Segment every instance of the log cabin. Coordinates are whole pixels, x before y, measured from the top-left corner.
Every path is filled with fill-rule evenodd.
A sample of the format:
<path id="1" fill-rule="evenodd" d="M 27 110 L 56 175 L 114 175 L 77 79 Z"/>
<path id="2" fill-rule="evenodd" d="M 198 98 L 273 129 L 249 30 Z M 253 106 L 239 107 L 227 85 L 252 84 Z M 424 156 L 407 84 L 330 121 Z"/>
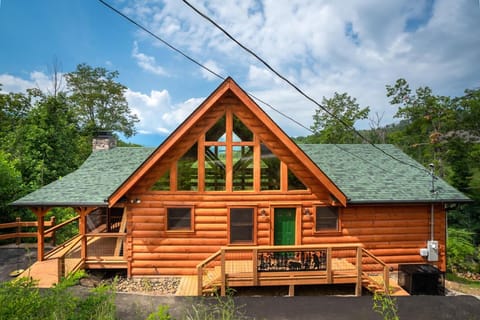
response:
<path id="1" fill-rule="evenodd" d="M 380 274 L 384 285 L 388 282 L 388 272 L 397 269 L 399 264 L 430 264 L 444 272 L 446 268 L 446 245 L 447 211 L 450 206 L 470 200 L 464 195 L 392 145 L 373 145 L 297 144 L 229 77 L 157 148 L 135 148 L 117 147 L 109 134 L 94 138 L 92 154 L 78 170 L 14 202 L 15 206 L 29 207 L 36 215 L 40 225 L 48 211 L 55 207 L 72 207 L 78 215 L 78 235 L 69 242 L 45 254 L 43 245 L 45 233 L 52 230 L 38 229 L 38 261 L 51 263 L 61 276 L 79 268 L 125 268 L 129 277 L 192 276 L 196 279 L 197 293 L 201 294 L 215 283 L 220 286 L 283 285 L 336 283 L 356 283 L 358 295 L 366 272 L 373 271 L 370 278 Z M 216 270 L 216 276 L 209 276 L 207 270 Z"/>

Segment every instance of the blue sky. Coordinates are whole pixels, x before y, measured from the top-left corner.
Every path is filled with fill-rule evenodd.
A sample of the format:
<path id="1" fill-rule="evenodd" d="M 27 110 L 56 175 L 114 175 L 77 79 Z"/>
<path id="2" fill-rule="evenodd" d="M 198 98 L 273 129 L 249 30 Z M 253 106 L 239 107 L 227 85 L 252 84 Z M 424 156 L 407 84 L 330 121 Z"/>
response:
<path id="1" fill-rule="evenodd" d="M 464 88 L 480 88 L 480 8 L 477 0 L 451 0 L 395 1 L 369 0 L 362 1 L 280 0 L 190 0 L 193 4 L 213 18 L 233 35 L 318 101 L 332 97 L 335 92 L 346 92 L 357 99 L 361 107 L 370 106 L 372 118 L 376 114 L 381 116 L 383 125 L 394 122 L 395 108 L 389 104 L 385 94 L 385 85 L 392 84 L 400 77 L 405 78 L 413 87 L 429 85 L 437 95 L 462 95 Z M 131 108 L 142 119 L 137 128 L 140 133 L 129 141 L 151 146 L 159 145 L 221 81 L 206 72 L 123 19 L 96 0 L 0 0 L 0 80 L 4 92 L 22 91 L 30 87 L 49 88 L 52 65 L 55 59 L 60 63 L 62 72 L 71 72 L 80 62 L 119 71 L 119 81 L 128 87 L 126 95 Z M 232 76 L 242 87 L 308 127 L 316 108 L 228 39 L 179 0 L 151 1 L 108 0 L 110 4 L 137 21 L 165 40 L 223 76 Z M 261 106 L 290 136 L 307 135 L 307 131 L 267 107 Z M 369 120 L 356 124 L 360 128 L 368 128 Z"/>

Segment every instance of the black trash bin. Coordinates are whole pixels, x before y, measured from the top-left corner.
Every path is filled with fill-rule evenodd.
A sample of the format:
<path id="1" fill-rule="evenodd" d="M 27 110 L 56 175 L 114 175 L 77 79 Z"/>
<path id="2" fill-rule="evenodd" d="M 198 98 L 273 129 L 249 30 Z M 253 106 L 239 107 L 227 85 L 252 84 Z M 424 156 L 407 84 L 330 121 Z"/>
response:
<path id="1" fill-rule="evenodd" d="M 411 295 L 444 295 L 445 290 L 444 287 L 444 272 L 442 272 L 436 267 L 429 264 L 399 264 L 398 273 L 398 284 Z"/>

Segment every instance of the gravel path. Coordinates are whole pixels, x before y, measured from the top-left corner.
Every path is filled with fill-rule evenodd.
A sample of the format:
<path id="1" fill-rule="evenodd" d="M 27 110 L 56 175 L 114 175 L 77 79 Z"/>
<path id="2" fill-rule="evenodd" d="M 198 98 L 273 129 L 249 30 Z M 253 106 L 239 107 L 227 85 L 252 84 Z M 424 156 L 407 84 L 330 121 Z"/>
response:
<path id="1" fill-rule="evenodd" d="M 150 278 L 143 278 L 127 279 L 124 273 L 117 273 L 100 270 L 96 271 L 92 270 L 87 273 L 87 277 L 80 279 L 80 286 L 88 288 L 92 288 L 97 286 L 102 283 L 110 284 L 115 283 L 116 292 L 129 293 L 147 294 L 154 296 L 170 296 L 175 294 L 180 283 L 180 277 L 175 277 L 169 276 Z"/>

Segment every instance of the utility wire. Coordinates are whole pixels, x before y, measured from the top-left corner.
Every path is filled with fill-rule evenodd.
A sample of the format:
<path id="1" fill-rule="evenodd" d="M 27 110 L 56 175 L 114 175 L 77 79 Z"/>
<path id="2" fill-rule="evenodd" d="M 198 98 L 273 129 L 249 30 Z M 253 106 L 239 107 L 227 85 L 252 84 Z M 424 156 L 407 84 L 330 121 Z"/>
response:
<path id="1" fill-rule="evenodd" d="M 136 21 L 132 19 L 103 0 L 97 0 L 107 7 L 133 24 L 161 42 L 168 47 L 181 55 L 198 66 L 202 68 L 210 73 L 223 80 L 226 79 L 214 71 L 186 54 L 155 34 L 145 27 Z"/>
<path id="2" fill-rule="evenodd" d="M 423 171 L 429 171 L 425 169 L 404 161 L 388 153 L 371 142 L 368 139 L 352 126 L 345 122 L 345 121 L 329 111 L 329 110 L 307 94 L 296 85 L 284 76 L 269 64 L 252 50 L 245 46 L 211 18 L 202 12 L 186 0 L 182 0 L 185 4 L 203 18 L 212 24 L 221 31 L 230 39 L 243 49 L 248 53 L 254 57 L 259 61 L 268 69 L 285 82 L 293 88 L 305 98 L 313 103 L 334 119 L 336 120 L 348 129 L 352 131 L 364 141 L 371 145 L 375 148 L 379 150 L 386 155 L 397 161 L 401 163 Z"/>
<path id="3" fill-rule="evenodd" d="M 225 80 L 226 78 L 215 72 L 197 60 L 191 57 L 154 33 L 144 26 L 120 11 L 103 0 L 97 0 L 111 10 L 150 35 L 174 51 L 178 53 L 193 63 L 220 79 Z M 265 61 L 252 52 L 252 54 L 269 68 L 274 73 L 288 83 L 296 88 L 301 94 L 324 110 L 328 114 L 339 121 L 348 128 L 358 134 L 363 140 L 368 142 L 366 138 L 342 120 L 338 118 L 313 99 L 307 95 L 287 79 L 268 65 Z M 267 106 L 284 117 L 295 123 L 310 132 L 316 135 L 316 132 L 304 125 L 298 121 L 277 109 L 270 104 L 257 97 L 252 94 L 247 92 L 252 98 Z M 388 171 L 369 161 L 341 147 L 337 144 L 333 144 L 338 148 L 343 151 L 362 161 L 380 169 L 385 172 L 389 172 Z M 373 146 L 381 152 L 398 161 L 405 164 L 421 170 L 425 170 L 396 158 L 375 145 L 369 142 Z M 243 48 L 251 52 L 251 51 L 232 38 L 229 34 L 229 37 Z M 212 21 L 216 25 L 224 32 L 228 34 L 225 30 Z M 195 9 L 193 9 L 203 16 L 203 14 Z M 183 0 L 187 4 L 193 8 L 189 3 Z M 211 20 L 205 16 L 207 20 Z"/>
<path id="4" fill-rule="evenodd" d="M 113 11 L 127 20 L 153 37 L 161 42 L 174 51 L 178 53 L 184 57 L 198 66 L 202 68 L 213 75 L 222 80 L 227 78 L 217 73 L 203 64 L 197 60 L 191 57 L 175 47 L 151 31 L 147 28 L 123 13 L 103 0 L 98 1 Z M 303 124 L 291 117 L 259 98 L 250 93 L 247 92 L 251 97 L 264 104 L 276 112 L 310 132 L 314 133 L 311 129 L 303 125 Z"/>

